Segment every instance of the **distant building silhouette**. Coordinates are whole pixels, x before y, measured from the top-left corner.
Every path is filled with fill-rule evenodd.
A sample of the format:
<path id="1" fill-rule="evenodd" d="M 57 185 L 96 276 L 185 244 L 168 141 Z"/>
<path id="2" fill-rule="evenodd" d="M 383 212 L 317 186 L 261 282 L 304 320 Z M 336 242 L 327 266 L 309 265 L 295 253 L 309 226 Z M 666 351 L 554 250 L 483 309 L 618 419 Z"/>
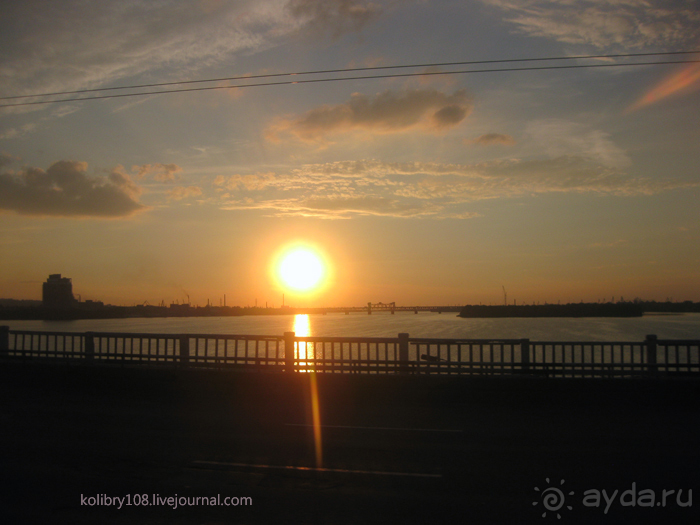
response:
<path id="1" fill-rule="evenodd" d="M 73 307 L 76 302 L 72 292 L 72 280 L 69 278 L 61 277 L 61 274 L 51 274 L 43 285 L 42 294 L 42 303 L 44 307 L 53 308 L 60 308 Z"/>

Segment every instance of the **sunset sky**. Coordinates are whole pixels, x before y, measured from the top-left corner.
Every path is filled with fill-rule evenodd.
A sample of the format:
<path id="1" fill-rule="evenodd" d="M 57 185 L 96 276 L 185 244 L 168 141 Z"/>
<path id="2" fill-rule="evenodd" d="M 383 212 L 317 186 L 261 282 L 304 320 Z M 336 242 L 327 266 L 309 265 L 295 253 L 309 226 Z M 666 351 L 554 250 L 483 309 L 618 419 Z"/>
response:
<path id="1" fill-rule="evenodd" d="M 517 303 L 612 299 L 700 300 L 700 65 L 689 64 L 435 75 L 224 89 L 0 108 L 0 298 L 40 299 L 42 282 L 53 272 L 72 278 L 76 295 L 117 305 L 191 300 L 201 306 L 227 296 L 227 305 L 281 304 L 316 306 L 365 305 L 368 301 L 434 305 L 503 302 L 502 285 Z M 64 1 L 3 2 L 0 41 L 0 97 L 193 80 L 338 69 L 474 61 L 700 50 L 700 15 L 695 1 L 627 0 L 412 0 Z M 286 289 L 271 267 L 288 246 L 310 246 L 326 264 L 325 282 L 312 294 Z M 700 59 L 695 55 L 425 67 L 297 76 L 290 80 L 551 65 L 586 65 Z M 77 97 L 64 94 L 50 98 L 4 99 L 1 104 Z M 290 81 L 288 76 L 230 82 L 234 84 Z M 227 86 L 228 81 L 167 87 Z M 108 90 L 78 96 L 117 94 Z"/>

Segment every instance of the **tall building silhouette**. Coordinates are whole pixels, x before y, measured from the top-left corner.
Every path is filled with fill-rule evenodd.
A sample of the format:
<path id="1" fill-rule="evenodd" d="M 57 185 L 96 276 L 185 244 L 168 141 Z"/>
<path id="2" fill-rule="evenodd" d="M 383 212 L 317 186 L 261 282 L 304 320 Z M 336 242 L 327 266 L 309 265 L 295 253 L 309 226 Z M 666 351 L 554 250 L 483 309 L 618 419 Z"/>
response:
<path id="1" fill-rule="evenodd" d="M 72 292 L 72 279 L 60 276 L 62 274 L 51 274 L 43 285 L 42 294 L 43 307 L 60 308 L 71 307 L 75 305 L 75 299 Z"/>

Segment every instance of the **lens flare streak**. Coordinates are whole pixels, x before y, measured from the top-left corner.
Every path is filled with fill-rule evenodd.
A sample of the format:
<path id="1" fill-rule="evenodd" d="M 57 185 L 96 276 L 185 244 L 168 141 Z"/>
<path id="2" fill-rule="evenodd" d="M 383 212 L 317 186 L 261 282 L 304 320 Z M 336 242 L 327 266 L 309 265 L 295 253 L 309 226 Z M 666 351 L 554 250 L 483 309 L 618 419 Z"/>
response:
<path id="1" fill-rule="evenodd" d="M 672 74 L 649 91 L 626 110 L 626 114 L 658 102 L 672 95 L 682 91 L 689 91 L 700 87 L 700 64 L 696 63 L 690 65 L 679 71 Z"/>
<path id="2" fill-rule="evenodd" d="M 321 423 L 320 410 L 320 406 L 316 373 L 313 367 L 313 361 L 303 361 L 306 359 L 315 359 L 313 343 L 297 341 L 297 359 L 302 371 L 308 371 L 310 389 L 312 420 L 315 453 L 316 467 L 320 469 L 323 463 Z M 294 318 L 294 332 L 297 337 L 311 337 L 311 332 L 309 314 L 297 314 Z M 305 368 L 311 366 L 311 368 Z"/>
<path id="3" fill-rule="evenodd" d="M 312 370 L 309 374 L 311 397 L 313 427 L 316 464 L 317 468 L 322 468 L 322 444 L 321 427 L 320 408 L 316 372 Z"/>

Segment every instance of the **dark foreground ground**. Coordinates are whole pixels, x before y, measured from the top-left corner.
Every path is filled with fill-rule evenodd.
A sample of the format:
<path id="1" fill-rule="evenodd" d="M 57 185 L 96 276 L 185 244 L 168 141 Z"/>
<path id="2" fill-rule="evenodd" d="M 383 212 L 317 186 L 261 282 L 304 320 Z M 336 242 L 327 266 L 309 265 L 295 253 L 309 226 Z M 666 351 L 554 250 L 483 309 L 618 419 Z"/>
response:
<path id="1" fill-rule="evenodd" d="M 700 382 L 682 381 L 583 380 L 337 376 L 318 376 L 322 424 L 323 466 L 341 473 L 261 467 L 314 467 L 315 458 L 311 413 L 308 375 L 295 376 L 55 365 L 25 365 L 0 361 L 0 523 L 147 523 L 152 524 L 301 523 L 700 523 Z M 252 498 L 252 506 L 184 506 L 153 505 L 154 496 L 164 502 L 170 497 L 217 497 Z M 129 507 L 80 504 L 99 495 L 133 498 Z M 553 493 L 558 487 L 566 499 L 563 505 L 542 495 Z M 134 505 L 146 495 L 151 506 Z M 594 506 L 594 491 L 600 491 L 600 506 Z M 688 507 L 688 490 L 696 498 Z"/>

